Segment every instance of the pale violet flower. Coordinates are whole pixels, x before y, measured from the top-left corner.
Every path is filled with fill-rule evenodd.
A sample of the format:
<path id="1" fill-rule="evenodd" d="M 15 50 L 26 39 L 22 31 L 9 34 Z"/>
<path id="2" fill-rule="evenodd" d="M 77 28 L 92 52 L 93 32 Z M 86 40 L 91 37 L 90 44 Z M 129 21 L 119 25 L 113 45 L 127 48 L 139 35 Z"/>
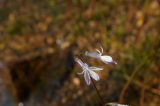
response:
<path id="1" fill-rule="evenodd" d="M 103 53 L 103 49 L 101 46 L 101 51 L 97 49 L 95 50 L 98 52 L 90 52 L 86 51 L 85 54 L 87 56 L 99 59 L 105 63 L 108 64 L 109 62 L 113 62 L 113 63 L 117 64 L 117 62 L 113 61 L 112 57 L 107 55 L 102 55 Z"/>
<path id="2" fill-rule="evenodd" d="M 83 71 L 81 73 L 77 73 L 80 75 L 84 74 L 84 78 L 88 86 L 89 84 L 90 86 L 91 80 L 91 76 L 94 80 L 98 81 L 100 79 L 98 74 L 95 72 L 98 71 L 103 70 L 103 68 L 94 67 L 94 66 L 89 67 L 86 63 L 82 62 L 80 59 L 76 58 L 75 57 L 75 61 L 82 67 Z"/>

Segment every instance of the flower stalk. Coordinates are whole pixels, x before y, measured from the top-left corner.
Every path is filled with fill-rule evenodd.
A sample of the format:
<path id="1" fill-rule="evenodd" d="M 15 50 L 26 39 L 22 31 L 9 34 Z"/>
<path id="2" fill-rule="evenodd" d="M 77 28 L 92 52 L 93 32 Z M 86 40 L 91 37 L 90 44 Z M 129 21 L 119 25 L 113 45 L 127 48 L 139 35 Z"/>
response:
<path id="1" fill-rule="evenodd" d="M 99 98 L 102 106 L 104 106 L 104 102 L 102 97 L 101 96 L 99 92 L 93 79 L 92 77 L 91 79 L 91 83 L 92 81 L 93 87 L 94 87 Z"/>

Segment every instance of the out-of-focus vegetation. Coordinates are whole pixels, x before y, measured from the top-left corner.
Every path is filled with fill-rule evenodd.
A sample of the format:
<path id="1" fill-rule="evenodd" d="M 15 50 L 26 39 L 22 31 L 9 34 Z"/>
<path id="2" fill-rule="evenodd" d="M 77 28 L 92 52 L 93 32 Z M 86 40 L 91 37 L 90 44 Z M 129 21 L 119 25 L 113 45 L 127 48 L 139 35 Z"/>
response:
<path id="1" fill-rule="evenodd" d="M 104 67 L 104 71 L 100 72 L 101 80 L 96 83 L 99 90 L 103 98 L 106 103 L 113 102 L 128 104 L 132 106 L 159 106 L 160 102 L 160 38 L 160 4 L 159 0 L 87 0 L 8 0 L 1 0 L 0 3 L 0 105 L 5 106 L 14 106 L 21 102 L 27 106 L 99 106 L 100 102 L 92 86 L 86 86 L 84 79 L 76 74 L 81 69 L 75 65 L 73 58 L 77 55 L 81 55 L 87 63 L 100 67 Z M 118 65 L 106 65 L 97 60 L 88 58 L 83 55 L 84 50 L 93 51 L 102 45 L 105 48 L 105 53 L 112 56 L 117 61 Z"/>

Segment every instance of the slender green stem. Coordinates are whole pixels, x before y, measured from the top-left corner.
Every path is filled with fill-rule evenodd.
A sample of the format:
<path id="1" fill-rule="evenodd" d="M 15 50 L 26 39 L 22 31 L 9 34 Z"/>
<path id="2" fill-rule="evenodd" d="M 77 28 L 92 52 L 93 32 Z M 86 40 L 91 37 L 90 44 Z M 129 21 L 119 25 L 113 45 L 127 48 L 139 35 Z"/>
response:
<path id="1" fill-rule="evenodd" d="M 91 80 L 95 89 L 98 96 L 101 102 L 101 105 L 104 106 L 104 102 L 103 99 L 100 94 L 95 84 L 93 79 L 91 77 Z"/>
<path id="2" fill-rule="evenodd" d="M 129 79 L 122 89 L 122 90 L 119 97 L 119 102 L 122 103 L 123 103 L 124 99 L 123 101 L 125 93 L 127 89 L 136 76 L 140 71 L 140 68 L 147 62 L 148 56 L 145 56 L 142 61 L 139 65 L 139 66 L 136 67 L 136 68 L 131 75 Z"/>

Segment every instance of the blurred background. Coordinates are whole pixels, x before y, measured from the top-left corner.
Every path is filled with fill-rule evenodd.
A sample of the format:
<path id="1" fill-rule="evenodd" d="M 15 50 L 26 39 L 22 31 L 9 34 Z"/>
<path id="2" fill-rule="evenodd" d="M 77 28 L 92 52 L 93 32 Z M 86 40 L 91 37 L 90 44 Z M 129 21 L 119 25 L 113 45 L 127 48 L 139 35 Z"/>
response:
<path id="1" fill-rule="evenodd" d="M 79 0 L 0 0 L 0 106 L 100 106 L 100 101 L 92 85 L 87 86 L 82 76 L 76 74 L 82 70 L 80 66 L 74 62 L 74 57 L 77 56 L 81 58 L 90 65 L 104 68 L 104 70 L 99 73 L 101 79 L 96 85 L 103 99 L 106 103 L 113 102 L 128 104 L 132 106 L 160 106 L 160 4 L 159 0 Z M 112 56 L 115 61 L 117 61 L 118 65 L 110 64 L 107 65 L 98 60 L 83 56 L 85 51 L 95 51 L 96 48 L 100 48 L 100 46 L 103 46 L 105 54 Z"/>

